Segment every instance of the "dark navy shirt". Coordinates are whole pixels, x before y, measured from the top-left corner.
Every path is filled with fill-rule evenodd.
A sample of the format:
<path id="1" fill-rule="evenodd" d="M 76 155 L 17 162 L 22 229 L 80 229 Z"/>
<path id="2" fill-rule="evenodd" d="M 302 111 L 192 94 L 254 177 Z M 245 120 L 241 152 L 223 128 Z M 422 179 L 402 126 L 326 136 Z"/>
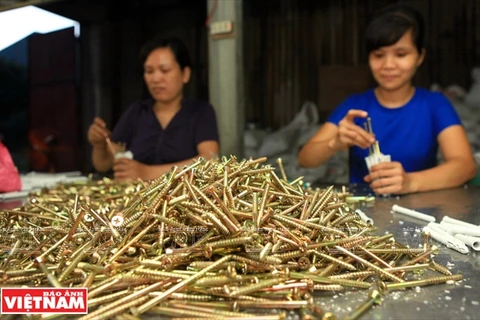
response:
<path id="1" fill-rule="evenodd" d="M 126 143 L 126 148 L 133 153 L 135 160 L 148 165 L 160 164 L 176 162 L 188 159 L 198 155 L 197 146 L 201 142 L 210 140 L 219 141 L 215 111 L 209 103 L 190 99 L 183 99 L 181 108 L 172 119 L 166 128 L 163 129 L 154 112 L 152 99 L 148 99 L 133 104 L 124 112 L 115 127 L 111 137 L 111 141 Z"/>

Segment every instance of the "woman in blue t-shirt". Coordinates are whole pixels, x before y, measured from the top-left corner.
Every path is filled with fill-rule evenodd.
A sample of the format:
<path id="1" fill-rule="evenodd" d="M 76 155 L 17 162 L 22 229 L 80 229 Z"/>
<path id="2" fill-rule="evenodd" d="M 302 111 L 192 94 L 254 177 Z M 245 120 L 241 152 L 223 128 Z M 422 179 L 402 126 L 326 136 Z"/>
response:
<path id="1" fill-rule="evenodd" d="M 132 104 L 121 116 L 112 133 L 108 129 L 105 122 L 99 118 L 95 118 L 88 131 L 88 139 L 92 146 L 92 161 L 96 171 L 103 172 L 113 169 L 114 178 L 121 180 L 139 178 L 145 180 L 154 179 L 171 170 L 172 166 L 180 167 L 189 163 L 195 158 L 201 157 L 208 159 L 218 156 L 219 148 L 219 139 L 215 112 L 212 106 L 206 102 L 183 98 L 183 87 L 190 80 L 191 66 L 188 51 L 184 43 L 176 37 L 169 38 L 154 38 L 142 47 L 141 56 L 144 72 L 144 80 L 148 88 L 151 98 Z M 121 146 L 125 146 L 133 155 L 133 160 L 126 157 L 113 157 Z"/>
<path id="2" fill-rule="evenodd" d="M 453 107 L 444 96 L 412 85 L 412 77 L 425 58 L 424 37 L 424 23 L 421 14 L 410 7 L 396 5 L 387 7 L 374 16 L 366 30 L 366 42 L 370 69 L 377 83 L 376 87 L 363 93 L 350 96 L 332 112 L 327 121 L 299 152 L 298 159 L 300 165 L 306 167 L 315 167 L 323 164 L 338 151 L 349 149 L 350 183 L 368 183 L 376 194 L 402 194 L 454 187 L 459 186 L 475 176 L 476 172 L 475 161 L 462 124 Z M 391 156 L 391 162 L 378 163 L 368 170 L 365 159 L 377 140 L 382 154 Z M 363 129 L 366 117 L 371 119 L 374 135 Z M 437 153 L 439 149 L 444 160 L 441 164 L 437 164 Z"/>

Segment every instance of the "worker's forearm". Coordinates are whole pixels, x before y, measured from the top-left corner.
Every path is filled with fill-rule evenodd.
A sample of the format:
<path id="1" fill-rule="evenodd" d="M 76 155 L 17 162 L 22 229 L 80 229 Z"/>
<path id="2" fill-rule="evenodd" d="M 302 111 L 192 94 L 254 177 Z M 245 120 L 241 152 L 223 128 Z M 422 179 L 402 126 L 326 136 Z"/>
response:
<path id="1" fill-rule="evenodd" d="M 418 192 L 449 188 L 457 187 L 465 183 L 476 175 L 476 168 L 474 160 L 456 159 L 441 164 L 433 168 L 421 171 L 409 173 L 411 184 L 411 192 Z"/>
<path id="2" fill-rule="evenodd" d="M 309 142 L 303 146 L 298 155 L 297 159 L 300 166 L 308 168 L 311 168 L 320 166 L 327 162 L 337 151 L 333 146 L 333 140 L 326 140 L 324 141 L 313 141 Z"/>
<path id="3" fill-rule="evenodd" d="M 94 146 L 92 152 L 92 162 L 95 169 L 100 172 L 105 172 L 109 170 L 113 167 L 113 154 L 109 153 L 105 146 Z"/>

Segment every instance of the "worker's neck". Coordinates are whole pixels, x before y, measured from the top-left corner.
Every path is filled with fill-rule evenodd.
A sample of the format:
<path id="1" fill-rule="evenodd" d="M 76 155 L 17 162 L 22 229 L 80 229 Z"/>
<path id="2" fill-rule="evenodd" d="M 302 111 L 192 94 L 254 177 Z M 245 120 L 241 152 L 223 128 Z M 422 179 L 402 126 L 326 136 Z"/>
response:
<path id="1" fill-rule="evenodd" d="M 180 109 L 181 107 L 181 102 L 183 97 L 184 96 L 180 95 L 179 96 L 169 101 L 156 101 L 154 105 L 155 110 L 160 111 L 176 111 Z"/>
<path id="2" fill-rule="evenodd" d="M 378 87 L 375 90 L 375 94 L 379 102 L 384 106 L 388 108 L 396 108 L 401 107 L 408 103 L 413 96 L 415 92 L 415 88 L 412 86 L 407 86 L 393 90 L 388 90 Z"/>

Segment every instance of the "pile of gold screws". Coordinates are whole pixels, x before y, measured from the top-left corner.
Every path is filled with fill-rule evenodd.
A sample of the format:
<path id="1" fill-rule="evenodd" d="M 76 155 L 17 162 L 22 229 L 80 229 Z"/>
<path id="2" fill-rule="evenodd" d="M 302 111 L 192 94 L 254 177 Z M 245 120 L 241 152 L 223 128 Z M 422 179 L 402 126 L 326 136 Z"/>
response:
<path id="1" fill-rule="evenodd" d="M 357 319 L 389 291 L 461 280 L 461 274 L 453 275 L 447 268 L 432 260 L 439 249 L 430 244 L 427 233 L 422 248 L 408 248 L 395 241 L 393 235 L 373 236 L 374 227 L 362 221 L 344 200 L 348 194 L 335 192 L 333 186 L 325 189 L 304 188 L 302 177 L 288 181 L 279 158 L 280 177 L 273 166 L 262 164 L 266 158 L 240 160 L 233 156 L 210 160 L 199 159 L 189 166 L 177 168 L 153 181 L 118 182 L 107 179 L 65 184 L 31 193 L 23 207 L 0 211 L 1 250 L 0 267 L 0 287 L 88 287 L 88 313 L 79 319 L 139 319 L 142 314 L 161 317 L 201 319 L 287 319 L 287 310 L 297 309 L 302 319 L 336 319 L 335 315 L 315 304 L 315 293 L 361 290 L 368 291 L 368 298 L 347 319 Z M 62 315 L 31 315 L 43 319 L 66 317 Z"/>

